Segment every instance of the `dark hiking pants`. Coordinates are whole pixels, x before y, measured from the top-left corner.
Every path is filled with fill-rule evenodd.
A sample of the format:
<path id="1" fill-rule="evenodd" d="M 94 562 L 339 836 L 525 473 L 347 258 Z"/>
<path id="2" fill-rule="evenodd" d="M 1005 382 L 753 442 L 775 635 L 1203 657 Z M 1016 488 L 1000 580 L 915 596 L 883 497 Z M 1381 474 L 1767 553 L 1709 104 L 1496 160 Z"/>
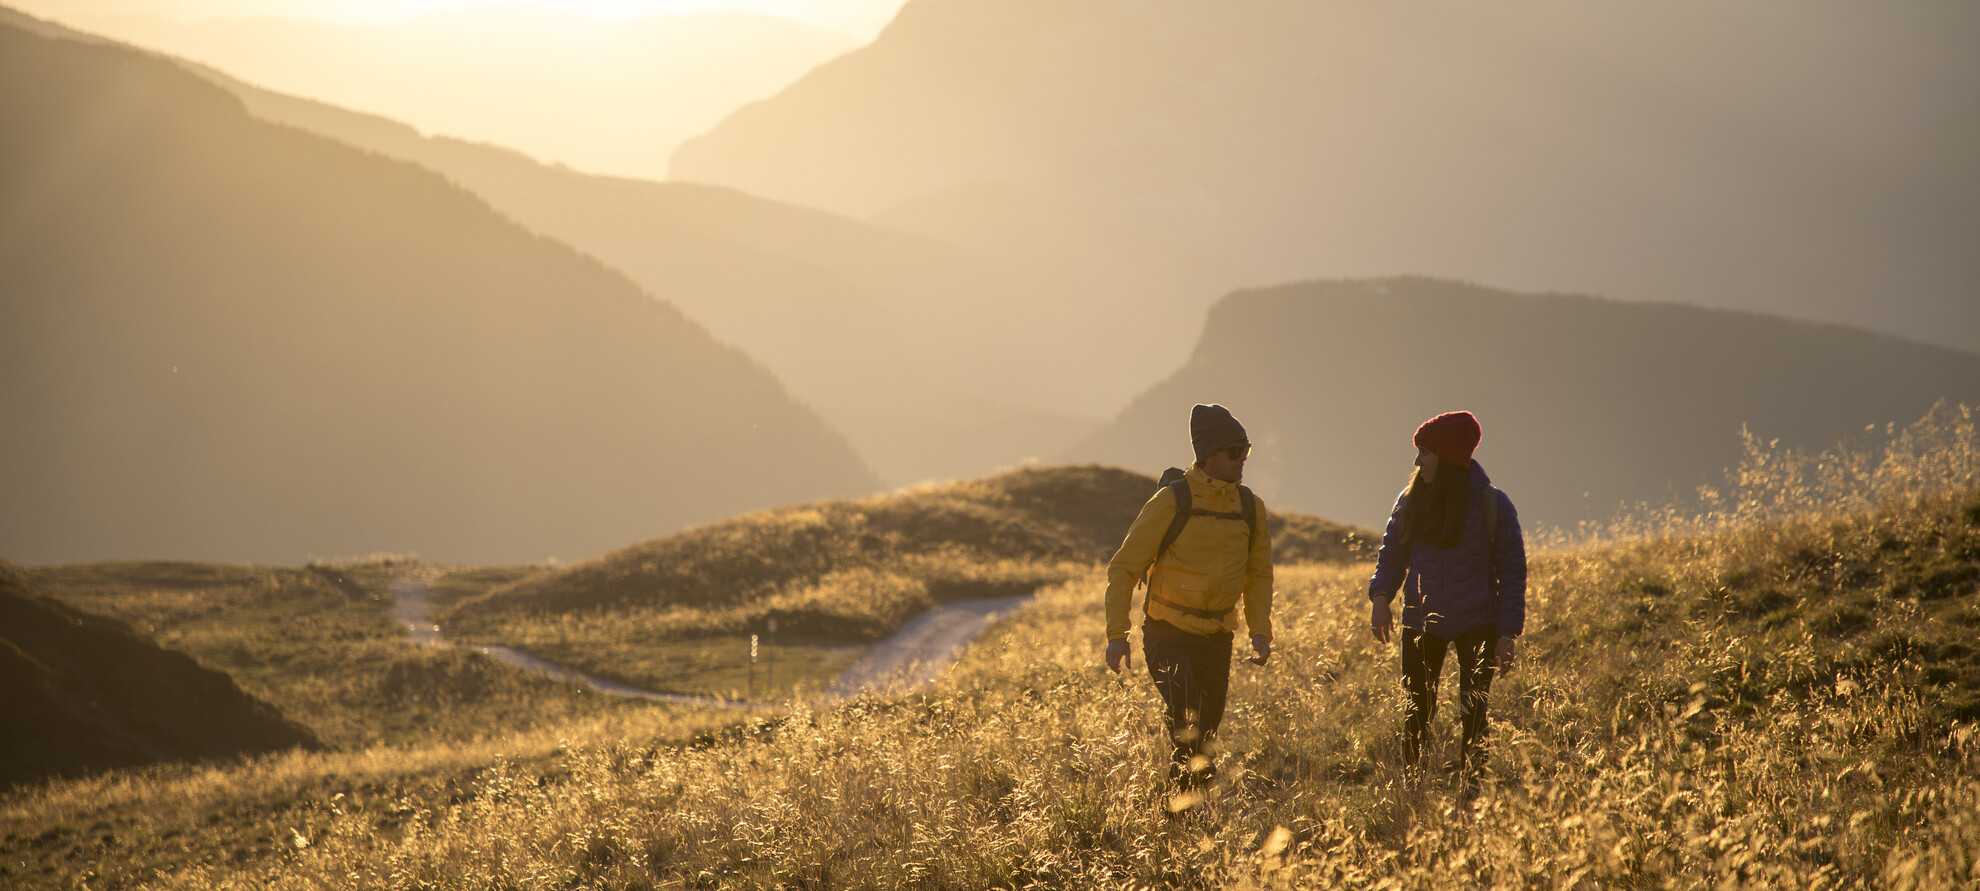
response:
<path id="1" fill-rule="evenodd" d="M 1154 685 L 1166 704 L 1165 727 L 1173 746 L 1172 779 L 1187 788 L 1200 784 L 1209 777 L 1209 769 L 1190 770 L 1190 763 L 1197 755 L 1206 754 L 1206 746 L 1221 724 L 1228 690 L 1233 637 L 1228 631 L 1207 635 L 1191 634 L 1159 620 L 1148 620 L 1143 627 L 1144 657 Z"/>
<path id="2" fill-rule="evenodd" d="M 1455 645 L 1459 663 L 1459 695 L 1462 744 L 1459 764 L 1475 763 L 1476 747 L 1486 733 L 1489 692 L 1494 672 L 1492 657 L 1497 637 L 1496 625 L 1487 625 L 1464 633 L 1451 641 L 1420 631 L 1403 629 L 1401 639 L 1402 660 L 1409 700 L 1405 724 L 1404 751 L 1405 764 L 1413 768 L 1418 766 L 1423 735 L 1436 710 L 1440 676 L 1447 648 Z"/>

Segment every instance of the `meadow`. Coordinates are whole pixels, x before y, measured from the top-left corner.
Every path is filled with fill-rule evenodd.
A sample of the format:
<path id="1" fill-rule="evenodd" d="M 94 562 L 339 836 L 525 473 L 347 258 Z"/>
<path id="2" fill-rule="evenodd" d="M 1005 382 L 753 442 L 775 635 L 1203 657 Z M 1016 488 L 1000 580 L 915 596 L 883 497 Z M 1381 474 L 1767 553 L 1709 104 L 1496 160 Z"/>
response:
<path id="1" fill-rule="evenodd" d="M 9 882 L 29 887 L 289 888 L 1154 887 L 1963 888 L 1980 879 L 1980 442 L 1971 412 L 1953 408 L 1846 453 L 1798 456 L 1755 442 L 1734 480 L 1685 509 L 1634 511 L 1616 526 L 1553 537 L 1533 554 L 1528 628 L 1518 669 L 1495 684 L 1484 793 L 1469 807 L 1440 770 L 1413 789 L 1398 775 L 1400 692 L 1393 650 L 1367 638 L 1364 563 L 1301 563 L 1281 567 L 1278 653 L 1266 668 L 1237 664 L 1216 782 L 1201 795 L 1171 795 L 1146 674 L 1110 675 L 1099 664 L 1099 568 L 1050 587 L 928 690 L 698 732 L 654 711 L 606 715 L 497 738 L 270 757 L 242 766 L 161 769 L 52 784 L 0 798 Z M 1439 766 L 1455 752 L 1448 702 L 1427 759 Z"/>
<path id="2" fill-rule="evenodd" d="M 1120 536 L 1157 484 L 1150 478 L 1114 467 L 1024 467 L 983 479 L 933 484 L 899 493 L 756 512 L 623 548 L 577 564 L 527 575 L 451 601 L 440 622 L 458 639 L 510 646 L 600 677 L 661 691 L 774 701 L 808 696 L 827 685 L 860 651 L 933 606 L 965 599 L 1019 595 L 1086 576 L 1118 546 Z M 1370 554 L 1369 532 L 1296 512 L 1268 512 L 1277 553 L 1296 560 L 1344 560 Z M 766 666 L 751 686 L 747 656 L 752 633 L 766 657 L 776 659 L 774 686 Z"/>
<path id="3" fill-rule="evenodd" d="M 230 674 L 246 691 L 277 706 L 285 716 L 309 726 L 326 743 L 341 749 L 434 740 L 459 740 L 487 734 L 490 727 L 552 726 L 628 708 L 633 704 L 511 669 L 470 651 L 409 646 L 391 615 L 390 581 L 403 576 L 432 576 L 438 589 L 455 592 L 484 590 L 491 579 L 508 580 L 533 571 L 526 568 L 453 571 L 400 557 L 380 556 L 292 567 L 144 561 L 57 565 L 24 570 L 36 590 L 80 609 L 121 619 L 160 642 Z"/>

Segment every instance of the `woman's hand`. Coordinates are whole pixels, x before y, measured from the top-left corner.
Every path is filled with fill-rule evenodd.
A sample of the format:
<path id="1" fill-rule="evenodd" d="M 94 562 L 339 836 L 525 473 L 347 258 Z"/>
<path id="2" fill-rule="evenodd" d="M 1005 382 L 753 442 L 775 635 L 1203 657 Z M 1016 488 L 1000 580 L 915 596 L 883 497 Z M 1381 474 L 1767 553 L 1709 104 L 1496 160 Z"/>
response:
<path id="1" fill-rule="evenodd" d="M 1384 599 L 1372 599 L 1370 630 L 1373 638 L 1376 642 L 1385 644 L 1389 642 L 1393 631 L 1393 619 L 1391 611 L 1390 600 Z"/>
<path id="2" fill-rule="evenodd" d="M 1494 657 L 1496 668 L 1499 673 L 1508 673 L 1513 669 L 1516 649 L 1516 638 L 1510 637 L 1500 637 L 1496 640 Z"/>

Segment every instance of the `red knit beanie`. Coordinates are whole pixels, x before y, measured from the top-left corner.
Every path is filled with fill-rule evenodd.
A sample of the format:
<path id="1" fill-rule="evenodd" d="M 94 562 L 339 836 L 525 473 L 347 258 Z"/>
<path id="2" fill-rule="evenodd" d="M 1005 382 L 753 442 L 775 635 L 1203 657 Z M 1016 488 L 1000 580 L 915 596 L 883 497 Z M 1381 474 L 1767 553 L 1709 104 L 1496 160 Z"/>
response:
<path id="1" fill-rule="evenodd" d="M 1471 455 L 1481 441 L 1482 431 L 1478 420 L 1470 412 L 1458 411 L 1441 414 L 1425 422 L 1417 428 L 1412 441 L 1417 448 L 1431 451 L 1441 461 L 1460 467 L 1470 467 Z"/>

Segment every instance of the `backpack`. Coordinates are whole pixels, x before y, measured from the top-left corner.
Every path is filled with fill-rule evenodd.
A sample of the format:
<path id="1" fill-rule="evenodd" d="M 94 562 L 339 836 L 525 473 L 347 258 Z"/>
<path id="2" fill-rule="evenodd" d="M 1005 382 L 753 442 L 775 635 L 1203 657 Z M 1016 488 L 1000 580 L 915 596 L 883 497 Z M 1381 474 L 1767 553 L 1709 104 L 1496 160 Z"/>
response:
<path id="1" fill-rule="evenodd" d="M 1171 467 L 1164 471 L 1160 479 L 1160 487 L 1169 489 L 1176 501 L 1176 512 L 1159 546 L 1154 559 L 1142 575 L 1141 584 L 1146 585 L 1153 566 L 1178 538 L 1191 517 L 1199 516 L 1217 519 L 1243 520 L 1247 530 L 1247 553 L 1255 542 L 1257 531 L 1257 501 L 1251 490 L 1242 484 L 1238 485 L 1241 507 L 1239 512 L 1214 512 L 1193 507 L 1193 495 L 1186 478 L 1186 472 L 1183 468 Z"/>

